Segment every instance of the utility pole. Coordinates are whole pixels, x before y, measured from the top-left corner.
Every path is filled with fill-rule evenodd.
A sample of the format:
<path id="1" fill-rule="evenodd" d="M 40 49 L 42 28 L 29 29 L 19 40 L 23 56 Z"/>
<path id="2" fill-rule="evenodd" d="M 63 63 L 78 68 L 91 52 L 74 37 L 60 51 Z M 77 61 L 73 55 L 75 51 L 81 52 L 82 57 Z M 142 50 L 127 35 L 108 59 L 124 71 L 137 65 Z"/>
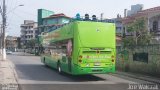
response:
<path id="1" fill-rule="evenodd" d="M 0 11 L 2 18 L 2 31 L 1 32 L 2 36 L 1 34 L 2 39 L 1 37 L 2 47 L 2 60 L 6 60 L 6 39 L 5 35 L 6 23 L 7 18 L 6 13 L 7 15 L 6 10 L 6 4 L 5 0 L 3 0 L 3 4 L 4 5 L 0 6 Z M 12 10 L 9 12 L 7 13 L 9 13 L 16 9 L 18 6 L 16 7 Z M 18 5 L 21 6 L 25 6 L 23 5 Z"/>
<path id="2" fill-rule="evenodd" d="M 2 24 L 0 24 L 0 54 L 2 54 Z"/>
<path id="3" fill-rule="evenodd" d="M 5 36 L 6 22 L 6 9 L 5 0 L 3 0 L 3 7 L 2 11 L 3 9 L 2 14 L 2 34 L 3 32 L 2 37 L 2 56 L 3 60 L 6 60 L 6 47 L 5 43 L 6 45 L 5 40 Z"/>
<path id="4" fill-rule="evenodd" d="M 0 24 L 0 53 L 2 56 L 2 24 Z M 2 7 L 0 5 L 0 13 L 2 17 Z"/>

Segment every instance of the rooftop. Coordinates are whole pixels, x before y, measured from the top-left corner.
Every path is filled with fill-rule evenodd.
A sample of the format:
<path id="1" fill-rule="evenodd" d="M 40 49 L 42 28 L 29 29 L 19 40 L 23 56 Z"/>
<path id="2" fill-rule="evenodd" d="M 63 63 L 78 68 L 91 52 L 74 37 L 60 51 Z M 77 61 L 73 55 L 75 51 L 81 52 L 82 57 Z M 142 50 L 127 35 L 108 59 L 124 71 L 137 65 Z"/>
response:
<path id="1" fill-rule="evenodd" d="M 45 18 L 45 19 L 52 18 L 62 17 L 71 18 L 62 13 L 58 13 L 60 14 L 54 14 L 50 16 Z"/>
<path id="2" fill-rule="evenodd" d="M 129 16 L 122 19 L 124 20 L 122 20 L 124 24 L 127 23 L 129 23 L 133 21 L 133 19 L 134 21 L 136 17 L 148 16 L 150 14 L 156 13 L 160 13 L 160 6 L 156 6 L 158 7 L 155 7 L 143 10 L 138 12 L 138 13 L 131 16 Z"/>

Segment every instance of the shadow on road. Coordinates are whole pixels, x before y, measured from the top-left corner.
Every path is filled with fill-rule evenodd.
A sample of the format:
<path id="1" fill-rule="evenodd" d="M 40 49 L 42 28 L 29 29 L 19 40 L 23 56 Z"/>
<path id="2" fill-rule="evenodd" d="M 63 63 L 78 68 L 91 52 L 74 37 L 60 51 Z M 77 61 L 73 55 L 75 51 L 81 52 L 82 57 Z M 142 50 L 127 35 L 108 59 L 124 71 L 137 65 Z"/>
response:
<path id="1" fill-rule="evenodd" d="M 62 74 L 62 75 L 67 77 L 70 78 L 76 82 L 81 82 L 94 81 L 104 81 L 106 79 L 103 79 L 103 78 L 92 75 L 72 75 L 65 73 Z"/>
<path id="2" fill-rule="evenodd" d="M 80 75 L 76 76 L 67 74 L 66 73 L 60 74 L 57 72 L 58 71 L 54 69 L 46 66 L 42 64 L 18 64 L 20 65 L 16 65 L 16 67 L 18 75 L 19 78 L 22 79 L 34 80 L 39 81 L 54 81 L 69 82 L 79 82 L 94 81 L 101 81 L 105 80 L 105 79 L 92 75 Z"/>

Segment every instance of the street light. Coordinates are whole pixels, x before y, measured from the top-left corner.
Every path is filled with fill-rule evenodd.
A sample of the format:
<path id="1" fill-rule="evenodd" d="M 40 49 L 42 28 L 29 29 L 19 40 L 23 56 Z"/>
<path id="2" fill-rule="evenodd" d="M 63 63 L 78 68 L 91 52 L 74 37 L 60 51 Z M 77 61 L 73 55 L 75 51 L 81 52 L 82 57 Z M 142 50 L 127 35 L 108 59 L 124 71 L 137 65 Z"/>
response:
<path id="1" fill-rule="evenodd" d="M 7 0 L 3 0 L 3 5 L 4 6 L 0 7 L 0 11 L 2 18 L 2 24 L 3 22 L 2 26 L 2 30 L 3 36 L 2 34 L 2 39 L 1 39 L 3 43 L 2 48 L 2 60 L 6 60 L 6 49 L 5 36 L 6 23 L 7 17 L 6 18 L 7 14 L 8 14 L 13 11 L 18 7 L 21 6 L 25 6 L 23 5 L 19 5 L 14 8 L 7 13 L 6 10 L 6 2 L 5 1 Z"/>
<path id="2" fill-rule="evenodd" d="M 15 7 L 11 10 L 8 12 L 6 13 L 8 14 L 12 12 L 19 7 L 23 6 L 25 5 L 21 4 Z"/>

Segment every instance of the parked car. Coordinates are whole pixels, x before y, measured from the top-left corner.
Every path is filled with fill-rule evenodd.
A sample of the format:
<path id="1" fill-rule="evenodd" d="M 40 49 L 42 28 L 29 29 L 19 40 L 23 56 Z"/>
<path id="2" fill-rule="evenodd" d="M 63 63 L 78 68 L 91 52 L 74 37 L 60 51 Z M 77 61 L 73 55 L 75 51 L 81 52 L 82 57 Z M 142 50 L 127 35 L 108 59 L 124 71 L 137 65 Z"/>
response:
<path id="1" fill-rule="evenodd" d="M 6 54 L 12 54 L 12 51 L 8 50 L 6 50 Z"/>

